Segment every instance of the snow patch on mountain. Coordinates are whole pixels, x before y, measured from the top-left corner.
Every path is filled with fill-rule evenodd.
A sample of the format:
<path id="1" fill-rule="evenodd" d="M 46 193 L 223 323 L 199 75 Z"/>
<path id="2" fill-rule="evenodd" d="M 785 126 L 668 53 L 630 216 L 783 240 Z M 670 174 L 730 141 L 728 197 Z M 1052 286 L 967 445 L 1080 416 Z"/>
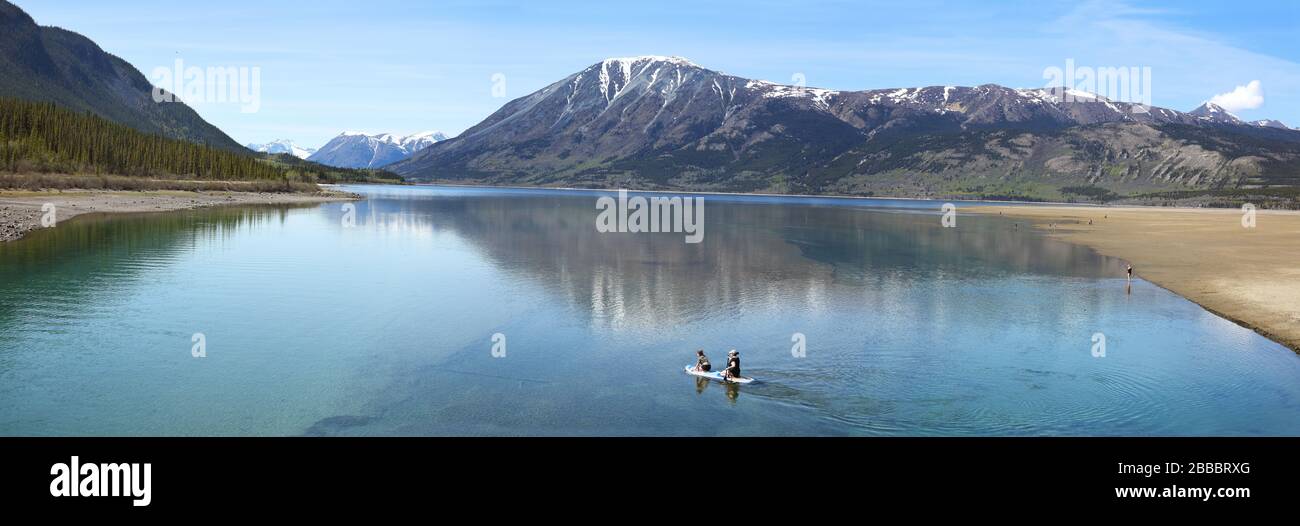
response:
<path id="1" fill-rule="evenodd" d="M 1242 124 L 1243 122 L 1239 117 L 1229 112 L 1221 106 L 1213 102 L 1206 102 L 1187 114 L 1213 122 L 1237 124 Z"/>
<path id="2" fill-rule="evenodd" d="M 744 86 L 748 90 L 759 91 L 764 98 L 807 98 L 812 100 L 815 105 L 824 109 L 828 108 L 832 98 L 841 92 L 833 90 L 792 85 L 784 85 L 762 80 L 748 80 Z"/>
<path id="3" fill-rule="evenodd" d="M 1263 119 L 1250 122 L 1250 124 L 1261 127 L 1284 129 L 1292 129 L 1284 123 L 1280 121 L 1272 119 Z"/>
<path id="4" fill-rule="evenodd" d="M 273 154 L 289 154 L 301 159 L 306 159 L 316 152 L 316 149 L 300 147 L 296 145 L 293 141 L 286 139 L 279 139 L 265 143 L 252 143 L 245 145 L 249 149 L 258 152 Z"/>
<path id="5" fill-rule="evenodd" d="M 334 138 L 307 159 L 331 166 L 346 168 L 378 168 L 408 158 L 413 154 L 448 138 L 446 134 L 436 131 L 430 131 L 407 135 L 401 135 L 389 133 L 369 134 L 363 132 L 347 131 Z"/>

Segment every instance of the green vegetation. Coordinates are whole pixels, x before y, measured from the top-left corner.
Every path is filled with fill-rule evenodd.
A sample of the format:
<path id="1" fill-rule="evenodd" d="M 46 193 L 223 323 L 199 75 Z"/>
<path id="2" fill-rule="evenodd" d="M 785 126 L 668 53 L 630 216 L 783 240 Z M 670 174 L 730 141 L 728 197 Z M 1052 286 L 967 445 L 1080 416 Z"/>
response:
<path id="1" fill-rule="evenodd" d="M 137 176 L 185 175 L 203 179 L 232 179 L 239 180 L 284 178 L 285 171 L 251 156 L 140 132 L 87 113 L 77 113 L 46 103 L 0 98 L 0 169 L 11 172 L 45 172 L 113 174 Z"/>
<path id="2" fill-rule="evenodd" d="M 1067 186 L 1060 189 L 1061 193 L 1068 196 L 1069 195 L 1080 196 L 1094 201 L 1105 202 L 1117 200 L 1123 197 L 1110 190 L 1096 186 Z"/>
<path id="3" fill-rule="evenodd" d="M 404 181 L 402 177 L 389 171 L 377 169 L 352 169 L 332 167 L 298 158 L 288 154 L 254 154 L 260 159 L 285 170 L 287 178 L 294 179 L 307 179 L 323 183 L 340 183 L 344 182 L 365 183 L 400 184 Z"/>
<path id="4" fill-rule="evenodd" d="M 52 103 L 76 112 L 88 112 L 143 132 L 202 144 L 236 152 L 243 151 L 241 146 L 219 129 L 204 120 L 191 108 L 182 102 L 156 103 L 153 99 L 151 82 L 131 64 L 103 50 L 94 42 L 82 35 L 56 27 L 41 27 L 25 12 L 11 3 L 0 0 L 0 96 Z"/>
<path id="5" fill-rule="evenodd" d="M 315 192 L 320 190 L 315 183 L 278 179 L 240 181 L 165 179 L 111 175 L 16 174 L 0 173 L 0 189 L 41 190 L 103 190 L 148 191 L 173 190 L 213 192 L 218 191 L 247 192 Z"/>
<path id="6" fill-rule="evenodd" d="M 364 181 L 373 182 L 401 182 L 401 177 L 382 171 L 335 169 L 287 156 L 262 156 L 216 148 L 141 132 L 91 114 L 71 111 L 47 102 L 36 102 L 0 97 L 0 172 L 19 174 L 48 174 L 113 175 L 164 180 L 193 179 L 201 181 L 246 181 L 271 182 L 283 190 L 315 186 L 315 182 Z M 20 180 L 10 177 L 7 183 L 17 187 L 30 187 L 34 178 Z M 111 188 L 123 188 L 121 179 L 110 179 L 116 184 L 105 184 Z M 155 188 L 152 184 L 141 188 Z"/>
<path id="7" fill-rule="evenodd" d="M 1156 192 L 1135 195 L 1131 200 L 1139 204 L 1195 206 L 1222 208 L 1236 208 L 1248 203 L 1263 209 L 1282 209 L 1293 210 L 1300 209 L 1300 187 L 1274 187 L 1270 188 L 1225 189 Z"/>

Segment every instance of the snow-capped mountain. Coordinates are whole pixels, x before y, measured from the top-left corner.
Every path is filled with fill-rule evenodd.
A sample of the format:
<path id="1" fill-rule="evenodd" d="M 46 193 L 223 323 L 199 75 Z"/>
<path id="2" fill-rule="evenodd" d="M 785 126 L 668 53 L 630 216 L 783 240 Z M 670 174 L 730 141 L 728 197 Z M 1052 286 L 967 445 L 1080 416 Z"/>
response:
<path id="1" fill-rule="evenodd" d="M 1264 119 L 1262 120 L 1257 120 L 1250 123 L 1256 126 L 1272 128 L 1285 129 L 1292 129 L 1282 122 L 1277 120 L 1269 119 Z"/>
<path id="2" fill-rule="evenodd" d="M 441 132 L 431 131 L 405 136 L 388 133 L 374 135 L 358 132 L 345 132 L 331 140 L 307 159 L 330 166 L 346 168 L 378 168 L 407 158 L 413 154 L 448 138 Z"/>
<path id="3" fill-rule="evenodd" d="M 1213 122 L 1229 124 L 1245 124 L 1242 120 L 1235 115 L 1229 112 L 1220 106 L 1212 102 L 1207 102 L 1187 114 Z"/>
<path id="4" fill-rule="evenodd" d="M 1272 119 L 1265 119 L 1246 122 L 1242 120 L 1237 116 L 1218 105 L 1210 102 L 1206 102 L 1197 108 L 1188 113 L 1201 119 L 1216 123 L 1242 125 L 1249 125 L 1259 127 L 1287 130 L 1293 129 L 1280 121 Z"/>
<path id="5" fill-rule="evenodd" d="M 442 142 L 388 168 L 401 175 L 425 180 L 469 180 L 486 183 L 591 186 L 669 189 L 865 194 L 895 192 L 904 187 L 909 195 L 974 188 L 1101 187 L 1144 190 L 1231 185 L 1251 177 L 1257 185 L 1300 164 L 1300 133 L 1245 124 L 1216 105 L 1208 104 L 1190 113 L 1111 100 L 1066 88 L 1014 89 L 996 85 L 915 87 L 858 91 L 840 91 L 752 80 L 710 70 L 679 57 L 643 56 L 603 60 L 529 95 L 514 100 L 456 138 Z M 1250 141 L 1265 141 L 1266 155 L 1252 155 Z"/>
<path id="6" fill-rule="evenodd" d="M 407 136 L 400 138 L 399 142 L 401 146 L 412 154 L 430 146 L 438 142 L 444 141 L 448 138 L 443 132 L 435 131 L 428 131 Z"/>
<path id="7" fill-rule="evenodd" d="M 274 154 L 290 154 L 301 159 L 306 159 L 316 152 L 316 149 L 299 147 L 293 141 L 286 139 L 279 139 L 270 142 L 261 144 L 251 143 L 245 146 L 249 149 L 258 152 Z"/>

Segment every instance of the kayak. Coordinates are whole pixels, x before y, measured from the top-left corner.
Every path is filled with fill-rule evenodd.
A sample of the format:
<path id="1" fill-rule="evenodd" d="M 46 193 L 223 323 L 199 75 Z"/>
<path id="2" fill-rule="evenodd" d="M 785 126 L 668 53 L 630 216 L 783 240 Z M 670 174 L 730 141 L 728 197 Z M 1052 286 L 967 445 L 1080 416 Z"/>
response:
<path id="1" fill-rule="evenodd" d="M 694 370 L 694 366 L 689 365 L 685 367 L 685 372 L 691 375 L 725 383 L 748 384 L 756 381 L 752 378 L 746 377 L 742 377 L 731 379 L 724 379 L 720 371 L 703 372 Z"/>

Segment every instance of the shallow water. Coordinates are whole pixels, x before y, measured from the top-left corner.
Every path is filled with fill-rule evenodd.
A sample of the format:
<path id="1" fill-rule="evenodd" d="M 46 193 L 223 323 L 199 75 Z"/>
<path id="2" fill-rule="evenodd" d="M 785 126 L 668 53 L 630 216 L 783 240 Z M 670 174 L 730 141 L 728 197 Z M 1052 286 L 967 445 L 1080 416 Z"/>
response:
<path id="1" fill-rule="evenodd" d="M 428 187 L 352 187 L 370 198 L 356 204 L 355 227 L 346 227 L 344 205 L 212 209 L 164 214 L 81 218 L 0 247 L 0 435 L 1300 435 L 1300 358 L 1285 348 L 1141 279 L 1126 287 L 1121 262 L 1037 235 L 1006 218 L 959 215 L 957 228 L 941 228 L 937 202 L 706 196 L 705 237 L 701 244 L 685 244 L 683 234 L 598 233 L 593 192 Z M 681 371 L 701 346 L 720 365 L 728 348 L 741 349 L 745 373 L 761 382 L 739 387 L 699 382 Z M 806 335 L 806 358 L 791 356 L 794 333 Z M 1093 357 L 1092 335 L 1106 335 L 1106 357 Z M 206 358 L 191 356 L 195 333 L 205 336 Z M 506 337 L 505 358 L 494 358 L 492 335 Z"/>

